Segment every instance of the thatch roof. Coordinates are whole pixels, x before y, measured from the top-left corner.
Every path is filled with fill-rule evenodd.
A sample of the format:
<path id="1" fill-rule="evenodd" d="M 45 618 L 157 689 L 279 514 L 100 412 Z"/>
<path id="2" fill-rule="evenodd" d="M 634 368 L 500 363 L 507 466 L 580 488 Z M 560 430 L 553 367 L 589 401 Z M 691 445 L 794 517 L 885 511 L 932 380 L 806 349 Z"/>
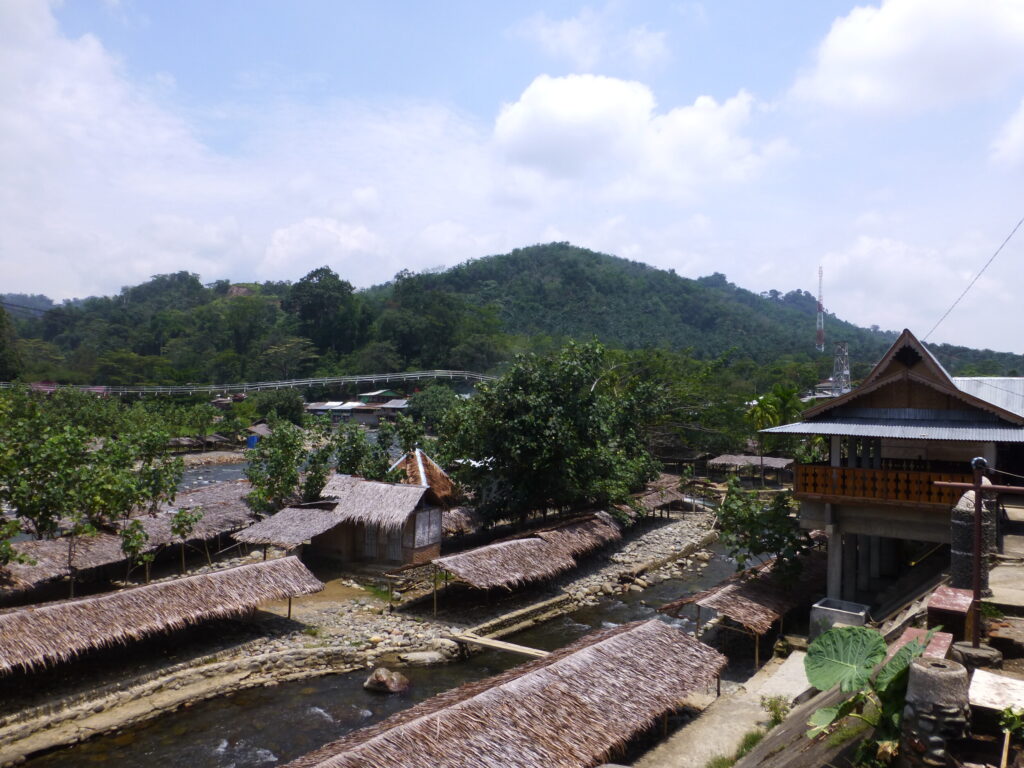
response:
<path id="1" fill-rule="evenodd" d="M 434 564 L 476 588 L 485 589 L 496 587 L 509 588 L 529 582 L 552 577 L 575 566 L 576 562 L 570 555 L 552 547 L 541 538 L 529 537 L 491 544 L 453 555 L 433 560 Z"/>
<path id="2" fill-rule="evenodd" d="M 4 587 L 15 590 L 26 590 L 43 583 L 63 578 L 69 574 L 68 563 L 68 538 L 47 540 L 31 540 L 18 542 L 13 545 L 17 552 L 27 555 L 35 561 L 35 565 L 10 563 L 0 570 L 4 571 Z M 72 566 L 78 571 L 114 564 L 125 560 L 120 537 L 109 533 L 101 532 L 91 536 L 79 536 L 75 544 Z"/>
<path id="3" fill-rule="evenodd" d="M 201 510 L 202 516 L 187 541 L 199 541 L 241 529 L 251 525 L 255 518 L 245 499 L 251 488 L 247 480 L 238 480 L 215 483 L 178 493 L 174 501 L 163 505 L 154 516 L 142 515 L 138 517 L 149 538 L 150 549 L 181 541 L 171 533 L 170 518 L 178 509 Z"/>
<path id="4" fill-rule="evenodd" d="M 660 488 L 642 494 L 634 499 L 641 507 L 647 511 L 653 511 L 674 504 L 679 504 L 686 503 L 686 497 L 680 492 L 672 488 Z"/>
<path id="5" fill-rule="evenodd" d="M 445 471 L 420 449 L 415 450 L 402 456 L 399 460 L 392 465 L 391 470 L 400 468 L 405 471 L 405 484 L 425 486 L 430 489 L 433 502 L 444 507 L 449 507 L 457 503 L 459 495 L 457 487 Z"/>
<path id="6" fill-rule="evenodd" d="M 481 520 L 479 515 L 472 507 L 457 507 L 450 509 L 442 510 L 442 531 L 444 536 L 452 536 L 460 534 L 470 534 L 476 532 L 481 527 Z"/>
<path id="7" fill-rule="evenodd" d="M 559 526 L 537 532 L 536 536 L 552 546 L 573 557 L 589 553 L 613 541 L 621 540 L 622 536 L 619 525 L 605 511 L 600 511 L 581 519 L 571 520 Z"/>
<path id="8" fill-rule="evenodd" d="M 267 519 L 233 534 L 234 540 L 255 545 L 272 545 L 288 549 L 299 545 L 317 535 L 326 532 L 343 522 L 335 511 L 312 508 L 293 508 L 284 508 Z"/>
<path id="9" fill-rule="evenodd" d="M 685 694 L 710 686 L 727 662 L 726 656 L 656 619 L 593 632 L 561 650 L 498 675 L 445 692 L 367 728 L 359 730 L 289 764 L 288 768 L 362 768 L 369 765 L 397 768 L 583 768 L 602 763 L 612 751 L 655 722 L 659 716 L 676 708 Z"/>
<path id="10" fill-rule="evenodd" d="M 434 560 L 435 565 L 453 574 L 459 579 L 476 588 L 483 589 L 498 587 L 510 588 L 533 581 L 549 578 L 577 566 L 576 556 L 585 554 L 622 537 L 619 527 L 606 512 L 598 512 L 560 523 L 524 536 L 488 545 Z"/>
<path id="11" fill-rule="evenodd" d="M 732 468 L 736 469 L 748 467 L 761 467 L 763 462 L 763 467 L 777 470 L 790 468 L 794 462 L 793 458 L 763 457 L 751 455 L 722 455 L 709 460 L 706 465 L 710 468 Z"/>
<path id="12" fill-rule="evenodd" d="M 420 504 L 428 488 L 422 486 L 377 482 L 335 473 L 329 479 L 322 492 L 321 496 L 335 498 L 338 502 L 334 510 L 342 522 L 364 523 L 386 529 L 400 529 Z"/>
<path id="13" fill-rule="evenodd" d="M 88 650 L 136 641 L 155 633 L 177 629 L 209 619 L 243 615 L 261 602 L 320 591 L 324 587 L 295 557 L 289 557 L 141 586 L 101 595 L 0 612 L 0 672 L 7 673 L 18 667 L 27 669 L 63 661 Z"/>
<path id="14" fill-rule="evenodd" d="M 767 632 L 775 622 L 791 609 L 810 601 L 821 593 L 823 587 L 827 560 L 822 552 L 814 551 L 803 557 L 803 568 L 795 582 L 782 582 L 773 573 L 774 560 L 736 575 L 731 579 L 707 590 L 680 599 L 664 605 L 658 610 L 676 616 L 684 605 L 694 603 L 700 607 L 712 609 L 759 635 Z"/>

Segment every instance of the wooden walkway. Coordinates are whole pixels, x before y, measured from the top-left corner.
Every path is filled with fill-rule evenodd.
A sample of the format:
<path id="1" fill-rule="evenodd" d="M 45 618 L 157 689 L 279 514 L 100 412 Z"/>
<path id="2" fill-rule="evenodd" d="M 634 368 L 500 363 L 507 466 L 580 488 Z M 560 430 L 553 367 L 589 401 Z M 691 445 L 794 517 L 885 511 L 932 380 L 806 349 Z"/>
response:
<path id="1" fill-rule="evenodd" d="M 457 635 L 449 635 L 448 639 L 465 644 L 470 643 L 484 647 L 493 649 L 506 651 L 523 655 L 534 658 L 541 658 L 547 656 L 550 652 L 506 642 L 499 640 L 480 636 L 473 633 L 465 633 Z"/>

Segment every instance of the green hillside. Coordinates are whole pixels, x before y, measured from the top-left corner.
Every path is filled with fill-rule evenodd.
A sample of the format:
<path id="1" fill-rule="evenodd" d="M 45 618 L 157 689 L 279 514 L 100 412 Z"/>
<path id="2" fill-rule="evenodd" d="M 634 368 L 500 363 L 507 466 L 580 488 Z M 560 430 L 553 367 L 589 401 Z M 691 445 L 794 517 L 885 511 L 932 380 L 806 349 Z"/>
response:
<path id="1" fill-rule="evenodd" d="M 517 351 L 549 350 L 569 338 L 596 339 L 619 349 L 661 349 L 707 360 L 724 358 L 730 384 L 759 391 L 782 379 L 804 387 L 831 372 L 831 341 L 848 341 L 854 376 L 863 375 L 885 350 L 900 329 L 868 330 L 828 316 L 826 324 L 829 346 L 824 354 L 813 349 L 816 301 L 807 291 L 756 294 L 733 285 L 721 274 L 695 279 L 558 242 L 473 260 L 439 273 L 401 273 L 388 283 L 360 292 L 326 266 L 295 281 L 236 284 L 224 280 L 206 285 L 187 272 L 158 276 L 111 297 L 93 297 L 53 306 L 45 296 L 4 295 L 14 330 L 0 333 L 0 344 L 18 352 L 5 357 L 5 369 L 25 378 L 101 384 L 229 382 L 435 368 L 495 371 Z M 932 349 L 953 374 L 1015 375 L 1024 370 L 1022 356 L 941 345 Z"/>

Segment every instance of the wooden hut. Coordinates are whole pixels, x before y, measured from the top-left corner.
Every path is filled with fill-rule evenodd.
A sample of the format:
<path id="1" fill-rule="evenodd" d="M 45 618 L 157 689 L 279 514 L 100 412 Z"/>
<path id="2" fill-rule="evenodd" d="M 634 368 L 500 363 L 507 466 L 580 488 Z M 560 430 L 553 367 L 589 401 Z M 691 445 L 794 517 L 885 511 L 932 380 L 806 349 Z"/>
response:
<path id="1" fill-rule="evenodd" d="M 676 709 L 684 695 L 711 687 L 728 661 L 725 656 L 663 622 L 650 620 L 593 632 L 562 649 L 498 675 L 448 691 L 332 743 L 289 764 L 287 768 L 362 768 L 367 765 L 393 768 L 587 768 L 599 764 L 664 715 Z"/>
<path id="2" fill-rule="evenodd" d="M 288 508 L 261 522 L 233 535 L 236 540 L 251 544 L 279 546 L 288 549 L 307 543 L 309 553 L 343 560 L 404 565 L 426 563 L 440 554 L 441 530 L 441 508 L 429 503 L 427 487 L 370 481 L 345 475 L 333 475 L 321 493 L 334 507 L 330 509 Z"/>
<path id="3" fill-rule="evenodd" d="M 246 615 L 260 603 L 320 591 L 324 586 L 295 558 L 284 558 L 120 590 L 116 592 L 0 612 L 0 673 L 8 673 L 17 668 L 26 670 L 63 661 L 86 651 L 136 641 L 157 633 L 170 631 L 211 619 Z"/>

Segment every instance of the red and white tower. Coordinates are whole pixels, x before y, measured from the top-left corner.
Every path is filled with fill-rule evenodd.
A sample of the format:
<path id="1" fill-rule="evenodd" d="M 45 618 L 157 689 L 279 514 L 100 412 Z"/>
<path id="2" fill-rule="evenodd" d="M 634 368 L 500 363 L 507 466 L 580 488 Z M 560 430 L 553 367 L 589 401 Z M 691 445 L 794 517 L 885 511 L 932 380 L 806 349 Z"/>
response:
<path id="1" fill-rule="evenodd" d="M 819 265 L 819 287 L 817 305 L 816 336 L 816 350 L 822 353 L 825 349 L 824 315 L 823 294 L 823 269 Z"/>

